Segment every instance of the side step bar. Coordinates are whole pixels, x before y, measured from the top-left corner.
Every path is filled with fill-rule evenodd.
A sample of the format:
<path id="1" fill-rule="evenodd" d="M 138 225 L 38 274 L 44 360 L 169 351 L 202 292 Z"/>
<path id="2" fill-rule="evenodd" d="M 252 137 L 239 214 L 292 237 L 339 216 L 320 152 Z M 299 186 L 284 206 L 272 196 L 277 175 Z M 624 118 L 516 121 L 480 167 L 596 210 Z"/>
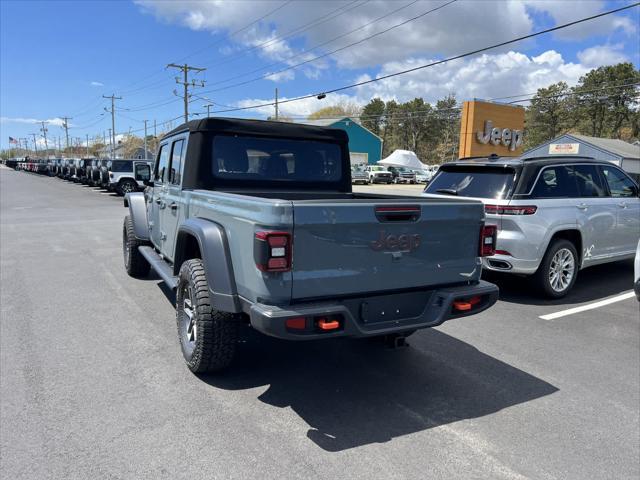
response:
<path id="1" fill-rule="evenodd" d="M 160 256 L 151 246 L 139 246 L 138 250 L 145 258 L 149 263 L 151 267 L 171 289 L 175 289 L 177 287 L 178 277 L 173 275 L 172 267 L 164 260 Z"/>

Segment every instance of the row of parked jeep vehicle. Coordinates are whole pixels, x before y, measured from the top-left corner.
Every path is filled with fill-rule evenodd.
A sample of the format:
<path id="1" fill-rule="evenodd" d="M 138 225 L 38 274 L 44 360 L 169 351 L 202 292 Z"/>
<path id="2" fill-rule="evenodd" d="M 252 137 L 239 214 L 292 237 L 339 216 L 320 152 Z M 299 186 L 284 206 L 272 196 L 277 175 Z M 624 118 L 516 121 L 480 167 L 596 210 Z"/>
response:
<path id="1" fill-rule="evenodd" d="M 27 157 L 22 161 L 7 162 L 7 165 L 19 170 L 23 170 L 50 176 L 58 177 L 65 180 L 103 188 L 124 195 L 131 192 L 139 191 L 145 188 L 145 182 L 150 181 L 154 161 L 139 159 L 122 159 L 112 160 L 106 159 L 84 158 L 31 159 Z"/>

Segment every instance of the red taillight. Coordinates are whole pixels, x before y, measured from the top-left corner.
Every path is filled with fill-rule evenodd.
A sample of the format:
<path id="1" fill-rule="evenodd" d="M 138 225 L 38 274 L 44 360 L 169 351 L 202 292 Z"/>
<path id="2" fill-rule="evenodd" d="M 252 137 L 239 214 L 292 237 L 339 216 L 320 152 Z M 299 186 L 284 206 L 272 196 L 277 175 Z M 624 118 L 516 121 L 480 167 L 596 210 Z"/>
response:
<path id="1" fill-rule="evenodd" d="M 527 205 L 523 206 L 517 205 L 491 205 L 487 204 L 485 207 L 485 213 L 489 214 L 506 215 L 531 215 L 535 214 L 537 210 L 537 206 L 533 205 Z"/>
<path id="2" fill-rule="evenodd" d="M 494 225 L 483 225 L 481 229 L 479 255 L 483 257 L 486 256 L 490 256 L 495 254 L 496 243 L 497 237 L 497 227 Z"/>
<path id="3" fill-rule="evenodd" d="M 282 272 L 291 270 L 291 259 L 292 247 L 291 236 L 288 232 L 268 231 L 259 231 L 255 233 L 254 250 L 254 256 L 256 265 L 261 271 L 270 272 Z"/>

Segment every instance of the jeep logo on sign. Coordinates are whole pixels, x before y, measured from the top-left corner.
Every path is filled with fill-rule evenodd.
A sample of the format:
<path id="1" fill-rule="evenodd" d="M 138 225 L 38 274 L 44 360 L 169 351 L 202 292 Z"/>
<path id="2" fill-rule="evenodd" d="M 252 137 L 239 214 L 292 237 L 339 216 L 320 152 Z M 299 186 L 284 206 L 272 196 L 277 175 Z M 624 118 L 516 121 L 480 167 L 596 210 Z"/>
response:
<path id="1" fill-rule="evenodd" d="M 397 251 L 410 252 L 415 250 L 420 246 L 421 238 L 419 234 L 402 234 L 400 235 L 388 234 L 382 229 L 378 239 L 370 242 L 370 248 L 375 251 Z"/>
<path id="2" fill-rule="evenodd" d="M 513 151 L 523 143 L 523 134 L 522 130 L 512 130 L 507 128 L 501 129 L 493 126 L 492 120 L 486 120 L 484 127 L 484 131 L 478 131 L 476 135 L 478 142 L 485 144 L 490 142 L 494 145 L 498 145 L 501 143 L 510 150 Z"/>

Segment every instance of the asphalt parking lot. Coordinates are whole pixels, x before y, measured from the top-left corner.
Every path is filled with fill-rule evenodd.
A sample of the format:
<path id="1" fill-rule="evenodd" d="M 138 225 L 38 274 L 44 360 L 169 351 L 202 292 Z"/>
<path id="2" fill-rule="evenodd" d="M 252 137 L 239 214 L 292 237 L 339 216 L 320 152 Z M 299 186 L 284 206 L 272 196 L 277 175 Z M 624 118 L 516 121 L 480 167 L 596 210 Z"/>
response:
<path id="1" fill-rule="evenodd" d="M 640 475 L 640 310 L 635 297 L 569 315 L 546 316 L 630 292 L 633 268 L 630 261 L 583 270 L 573 293 L 561 301 L 547 301 L 532 295 L 526 280 L 494 277 L 501 289 L 501 301 L 485 313 L 414 334 L 408 348 L 392 350 L 371 342 L 348 340 L 302 343 L 283 342 L 244 330 L 239 361 L 224 375 L 196 377 L 184 365 L 176 336 L 172 295 L 156 276 L 137 281 L 125 275 L 121 250 L 122 199 L 97 189 L 0 167 L 1 318 L 0 323 L 0 477 L 11 479 L 341 478 L 429 479 L 637 479 Z M 362 187 L 357 189 L 420 192 L 417 186 Z"/>

